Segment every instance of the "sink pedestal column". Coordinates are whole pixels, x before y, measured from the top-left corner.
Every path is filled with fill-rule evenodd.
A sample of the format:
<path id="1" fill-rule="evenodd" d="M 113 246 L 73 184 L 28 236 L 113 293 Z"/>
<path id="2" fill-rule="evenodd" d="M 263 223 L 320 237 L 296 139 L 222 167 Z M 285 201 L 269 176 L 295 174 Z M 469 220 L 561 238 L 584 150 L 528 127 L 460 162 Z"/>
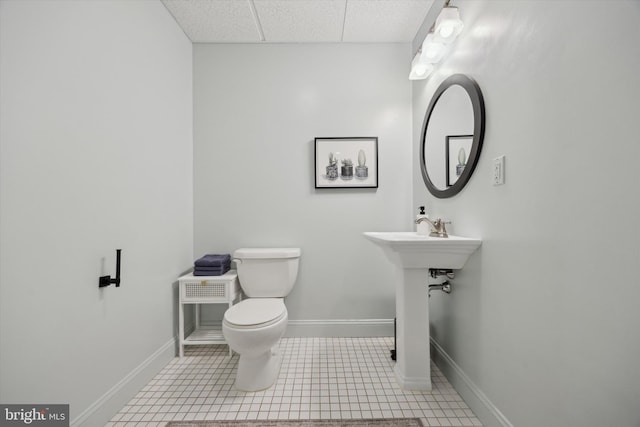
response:
<path id="1" fill-rule="evenodd" d="M 430 362 L 430 334 L 429 327 L 427 269 L 423 268 L 406 268 L 402 266 L 396 265 L 396 333 L 397 347 L 395 373 L 398 383 L 403 389 L 412 390 L 432 390 Z"/>
<path id="2" fill-rule="evenodd" d="M 420 235 L 414 232 L 364 232 L 365 237 L 381 247 L 388 258 L 395 265 L 396 315 L 396 361 L 395 372 L 398 383 L 402 388 L 410 390 L 431 390 L 429 311 L 428 300 L 428 268 L 461 269 L 469 257 L 481 244 L 482 240 L 453 236 L 443 238 Z"/>

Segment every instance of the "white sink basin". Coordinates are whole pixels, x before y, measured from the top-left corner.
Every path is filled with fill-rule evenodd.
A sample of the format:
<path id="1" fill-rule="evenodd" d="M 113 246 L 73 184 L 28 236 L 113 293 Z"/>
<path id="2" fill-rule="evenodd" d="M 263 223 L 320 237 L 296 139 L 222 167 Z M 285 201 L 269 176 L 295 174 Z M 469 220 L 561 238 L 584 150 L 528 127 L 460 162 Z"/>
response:
<path id="1" fill-rule="evenodd" d="M 481 244 L 481 240 L 454 236 L 442 238 L 419 235 L 414 232 L 365 232 L 364 236 L 381 247 L 386 255 L 396 266 L 395 284 L 396 304 L 396 364 L 394 369 L 399 387 L 410 390 L 430 390 L 432 386 L 430 372 L 430 346 L 428 292 L 428 268 L 457 269 L 462 268 L 470 256 Z"/>
<path id="2" fill-rule="evenodd" d="M 415 232 L 364 232 L 365 237 L 383 248 L 389 260 L 406 268 L 438 268 L 459 269 L 463 267 L 469 257 L 481 244 L 481 240 L 450 235 L 446 238 L 432 237 L 423 235 L 419 235 Z"/>

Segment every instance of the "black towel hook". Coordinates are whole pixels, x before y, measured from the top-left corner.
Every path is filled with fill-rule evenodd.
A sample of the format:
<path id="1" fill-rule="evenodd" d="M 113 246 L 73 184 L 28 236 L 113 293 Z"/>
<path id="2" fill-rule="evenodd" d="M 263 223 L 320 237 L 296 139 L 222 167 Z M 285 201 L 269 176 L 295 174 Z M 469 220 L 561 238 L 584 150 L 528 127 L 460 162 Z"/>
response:
<path id="1" fill-rule="evenodd" d="M 115 283 L 116 288 L 120 286 L 121 259 L 121 253 L 122 249 L 116 249 L 116 277 L 112 279 L 110 275 L 104 276 L 99 277 L 99 286 L 100 288 L 108 286 Z"/>

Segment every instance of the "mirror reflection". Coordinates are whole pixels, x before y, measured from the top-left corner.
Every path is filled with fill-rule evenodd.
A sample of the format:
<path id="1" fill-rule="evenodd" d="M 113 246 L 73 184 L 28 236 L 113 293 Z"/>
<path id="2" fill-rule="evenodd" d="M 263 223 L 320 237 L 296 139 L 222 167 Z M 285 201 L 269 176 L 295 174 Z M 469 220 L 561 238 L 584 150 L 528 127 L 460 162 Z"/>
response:
<path id="1" fill-rule="evenodd" d="M 438 198 L 450 197 L 458 193 L 469 179 L 477 162 L 481 147 L 484 131 L 484 104 L 480 90 L 475 81 L 466 76 L 457 74 L 447 78 L 436 91 L 427 111 L 423 127 L 420 158 L 423 178 L 430 192 Z"/>

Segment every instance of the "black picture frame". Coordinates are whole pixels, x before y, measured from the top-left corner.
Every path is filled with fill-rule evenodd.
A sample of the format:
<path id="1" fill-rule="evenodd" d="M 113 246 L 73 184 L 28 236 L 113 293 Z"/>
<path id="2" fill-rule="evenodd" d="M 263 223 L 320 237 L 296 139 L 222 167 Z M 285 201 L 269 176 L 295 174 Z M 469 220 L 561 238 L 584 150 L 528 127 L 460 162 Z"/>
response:
<path id="1" fill-rule="evenodd" d="M 473 135 L 447 135 L 445 142 L 445 162 L 446 186 L 450 187 L 455 184 L 465 169 L 472 146 L 473 140 Z M 464 150 L 464 159 L 461 159 L 460 150 Z"/>
<path id="2" fill-rule="evenodd" d="M 315 189 L 329 188 L 378 188 L 378 137 L 316 137 L 314 141 Z"/>

